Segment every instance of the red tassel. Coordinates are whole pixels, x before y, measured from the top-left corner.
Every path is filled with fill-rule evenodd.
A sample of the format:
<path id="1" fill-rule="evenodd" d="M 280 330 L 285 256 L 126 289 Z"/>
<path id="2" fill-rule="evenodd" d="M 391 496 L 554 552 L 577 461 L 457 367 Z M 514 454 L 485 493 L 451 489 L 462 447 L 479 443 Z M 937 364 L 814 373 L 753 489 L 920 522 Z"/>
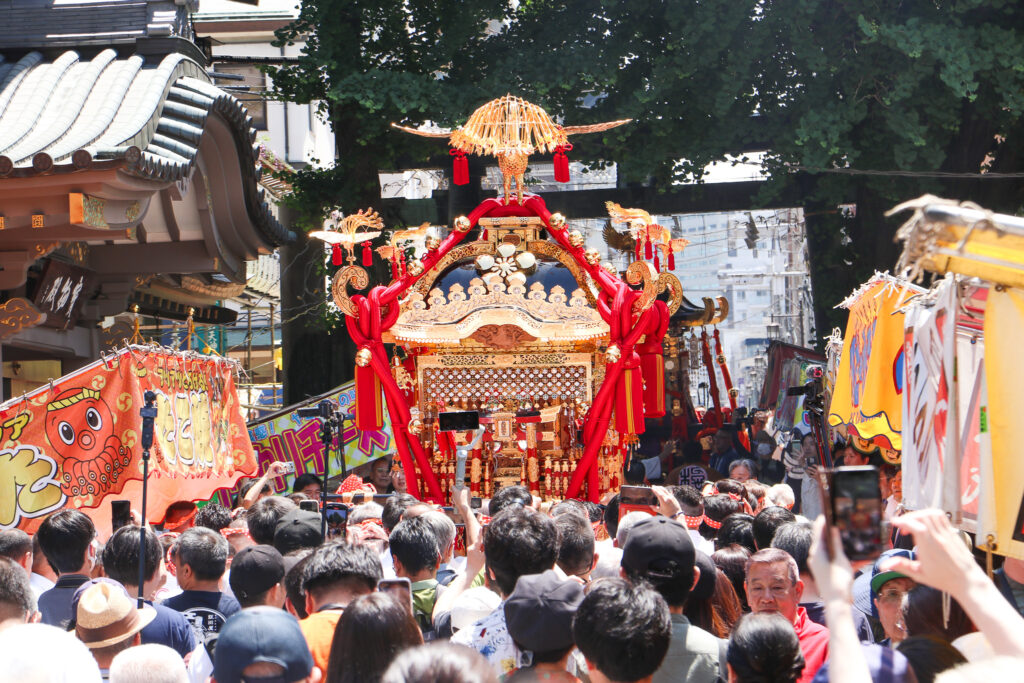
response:
<path id="1" fill-rule="evenodd" d="M 645 259 L 652 259 L 652 243 L 648 234 L 645 244 Z"/>
<path id="2" fill-rule="evenodd" d="M 332 264 L 335 266 L 341 266 L 343 263 L 343 255 L 342 250 L 340 244 L 332 244 Z"/>
<path id="3" fill-rule="evenodd" d="M 635 242 L 635 260 L 639 261 L 641 257 L 641 246 L 642 238 L 638 237 Z"/>
<path id="4" fill-rule="evenodd" d="M 661 268 L 659 254 L 655 252 L 654 257 L 654 265 L 656 272 L 660 272 Z"/>
<path id="5" fill-rule="evenodd" d="M 362 264 L 364 267 L 368 267 L 372 266 L 373 259 L 372 255 L 372 251 L 369 244 L 368 240 L 364 245 L 362 252 Z"/>
<path id="6" fill-rule="evenodd" d="M 569 161 L 565 152 L 572 150 L 572 145 L 568 144 L 556 147 L 553 160 L 554 166 L 554 177 L 556 182 L 565 183 L 570 182 Z"/>
<path id="7" fill-rule="evenodd" d="M 468 161 L 464 153 L 460 150 L 455 149 L 450 151 L 450 155 L 454 157 L 453 162 L 453 181 L 455 185 L 465 185 L 469 183 Z"/>
<path id="8" fill-rule="evenodd" d="M 480 241 L 487 241 L 488 239 L 488 231 L 485 227 L 481 233 L 480 237 Z"/>
<path id="9" fill-rule="evenodd" d="M 399 278 L 399 269 L 397 260 L 393 260 L 391 264 L 392 278 L 396 280 Z"/>
<path id="10" fill-rule="evenodd" d="M 674 252 L 670 249 L 668 253 L 668 269 L 673 272 L 675 268 L 675 263 Z"/>

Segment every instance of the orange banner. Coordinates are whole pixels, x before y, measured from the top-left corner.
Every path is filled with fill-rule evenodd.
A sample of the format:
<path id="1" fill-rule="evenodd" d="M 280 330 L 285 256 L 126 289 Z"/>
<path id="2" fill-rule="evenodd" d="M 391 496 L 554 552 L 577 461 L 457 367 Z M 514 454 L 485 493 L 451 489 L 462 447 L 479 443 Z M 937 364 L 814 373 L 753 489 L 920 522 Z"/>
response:
<path id="1" fill-rule="evenodd" d="M 222 358 L 133 346 L 25 395 L 0 405 L 0 529 L 17 527 L 32 532 L 50 512 L 68 506 L 84 511 L 93 519 L 102 538 L 110 533 L 109 499 L 127 499 L 140 509 L 143 471 L 141 442 L 143 395 L 149 389 L 157 395 L 154 445 L 150 453 L 147 516 L 152 523 L 161 521 L 169 504 L 181 500 L 205 500 L 219 487 L 232 485 L 238 477 L 256 472 L 256 461 L 234 386 L 234 364 Z"/>

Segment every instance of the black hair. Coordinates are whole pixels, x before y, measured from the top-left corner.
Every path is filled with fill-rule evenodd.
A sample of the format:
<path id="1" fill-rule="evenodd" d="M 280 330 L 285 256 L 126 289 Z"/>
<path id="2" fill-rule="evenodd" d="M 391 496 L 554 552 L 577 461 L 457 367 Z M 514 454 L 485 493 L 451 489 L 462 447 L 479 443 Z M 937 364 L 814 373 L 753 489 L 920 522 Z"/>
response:
<path id="1" fill-rule="evenodd" d="M 408 609 L 387 593 L 376 592 L 356 598 L 347 606 L 337 624 L 331 645 L 329 662 L 325 674 L 326 680 L 335 683 L 362 683 L 366 681 L 378 681 L 394 659 L 404 650 L 422 644 L 423 639 L 416 621 Z"/>
<path id="2" fill-rule="evenodd" d="M 0 622 L 13 618 L 23 620 L 30 614 L 35 611 L 36 600 L 32 591 L 28 575 L 22 567 L 8 557 L 4 556 L 0 558 Z"/>
<path id="3" fill-rule="evenodd" d="M 583 504 L 587 511 L 587 516 L 590 522 L 593 523 L 601 522 L 603 519 L 604 510 L 599 505 L 590 501 L 583 501 Z"/>
<path id="4" fill-rule="evenodd" d="M 646 469 L 642 463 L 638 460 L 634 459 L 624 474 L 624 481 L 626 485 L 637 486 L 643 486 L 646 480 Z"/>
<path id="5" fill-rule="evenodd" d="M 794 513 L 787 509 L 779 506 L 769 506 L 762 509 L 755 517 L 753 523 L 753 531 L 754 539 L 757 549 L 770 547 L 777 531 L 782 525 L 797 521 Z"/>
<path id="6" fill-rule="evenodd" d="M 716 551 L 711 557 L 716 566 L 723 571 L 731 583 L 744 610 L 747 609 L 746 593 L 744 586 L 746 575 L 746 564 L 751 554 L 747 548 L 739 545 L 730 545 Z"/>
<path id="7" fill-rule="evenodd" d="M 33 542 L 32 537 L 25 532 L 19 529 L 6 529 L 0 531 L 0 557 L 5 557 L 16 561 L 22 558 L 26 553 L 33 551 Z"/>
<path id="8" fill-rule="evenodd" d="M 313 551 L 310 547 L 290 552 L 285 558 L 299 557 L 300 558 L 291 568 L 286 571 L 284 582 L 286 597 L 297 614 L 299 619 L 305 619 L 308 615 L 305 609 L 305 596 L 302 585 L 305 566 Z"/>
<path id="9" fill-rule="evenodd" d="M 214 503 L 209 503 L 198 510 L 195 517 L 194 525 L 197 527 L 202 527 L 217 531 L 228 527 L 232 523 L 231 512 L 227 507 Z"/>
<path id="10" fill-rule="evenodd" d="M 771 681 L 775 683 L 795 683 L 800 677 L 805 667 L 805 662 L 796 633 L 788 620 L 776 613 L 747 614 L 739 620 L 731 634 L 727 651 L 727 661 L 737 680 L 742 683 L 758 681 Z"/>
<path id="11" fill-rule="evenodd" d="M 134 526 L 124 526 L 115 531 L 105 545 L 102 553 L 104 570 L 106 576 L 125 585 L 136 585 L 138 581 L 140 535 L 139 528 Z M 163 559 L 163 551 L 159 539 L 152 530 L 146 530 L 145 535 L 145 553 L 144 562 L 145 580 L 149 581 L 153 578 Z"/>
<path id="12" fill-rule="evenodd" d="M 613 539 L 617 536 L 620 502 L 620 494 L 615 494 L 606 505 L 603 517 L 604 525 L 609 536 Z"/>
<path id="13" fill-rule="evenodd" d="M 305 487 L 315 484 L 322 487 L 322 479 L 314 474 L 306 472 L 296 476 L 293 484 L 292 491 L 294 493 L 301 493 Z"/>
<path id="14" fill-rule="evenodd" d="M 242 506 L 242 501 L 258 480 L 254 478 L 244 478 L 246 479 L 240 480 L 239 489 L 233 500 L 233 507 L 237 508 Z M 274 491 L 268 483 L 263 485 L 262 493 L 270 494 Z"/>
<path id="15" fill-rule="evenodd" d="M 559 502 L 550 509 L 550 517 L 556 518 L 564 514 L 570 514 L 572 513 L 579 514 L 585 517 L 588 516 L 587 510 L 581 501 L 571 499 L 567 499 Z"/>
<path id="16" fill-rule="evenodd" d="M 615 681 L 637 681 L 651 676 L 660 666 L 668 649 L 672 629 L 669 608 L 662 596 L 645 584 L 632 584 L 620 578 L 607 578 L 594 582 L 578 609 L 573 624 L 574 641 L 589 663 L 609 679 Z"/>
<path id="17" fill-rule="evenodd" d="M 433 643 L 408 649 L 398 656 L 391 664 L 380 679 L 381 683 L 418 683 L 429 681 L 436 683 L 497 683 L 497 677 L 493 668 L 481 654 L 467 647 L 445 643 Z"/>
<path id="18" fill-rule="evenodd" d="M 942 592 L 929 586 L 917 585 L 908 592 L 904 610 L 904 622 L 908 636 L 936 636 L 950 642 L 964 635 L 978 630 L 959 602 L 949 597 L 948 610 L 948 625 L 944 617 Z"/>
<path id="19" fill-rule="evenodd" d="M 700 464 L 703 456 L 703 447 L 698 441 L 686 441 L 682 447 L 682 451 L 684 463 L 689 464 Z"/>
<path id="20" fill-rule="evenodd" d="M 968 661 L 952 644 L 940 637 L 932 635 L 906 637 L 895 649 L 906 657 L 914 673 L 918 683 L 933 683 L 938 675 Z"/>
<path id="21" fill-rule="evenodd" d="M 298 509 L 297 505 L 289 499 L 278 496 L 270 496 L 256 501 L 249 509 L 246 515 L 246 519 L 250 536 L 256 544 L 267 545 L 273 545 L 276 528 L 279 521 L 289 512 Z"/>
<path id="22" fill-rule="evenodd" d="M 742 512 L 743 508 L 742 503 L 725 494 L 718 494 L 704 498 L 704 515 L 715 522 L 722 523 L 731 515 Z M 703 520 L 698 530 L 702 537 L 708 540 L 714 540 L 720 530 L 709 525 Z"/>
<path id="23" fill-rule="evenodd" d="M 595 547 L 595 536 L 589 520 L 576 512 L 559 515 L 554 521 L 558 537 L 558 549 L 557 564 L 562 571 L 569 575 L 583 575 L 590 571 L 593 566 Z"/>
<path id="24" fill-rule="evenodd" d="M 190 566 L 197 579 L 207 581 L 220 579 L 224 575 L 229 551 L 229 543 L 220 533 L 203 527 L 194 527 L 182 533 L 175 545 L 176 561 L 179 567 Z"/>
<path id="25" fill-rule="evenodd" d="M 302 586 L 303 592 L 316 594 L 336 587 L 351 587 L 354 591 L 358 590 L 373 591 L 383 576 L 379 557 L 366 547 L 339 542 L 325 545 L 316 548 L 306 561 L 303 571 Z"/>
<path id="26" fill-rule="evenodd" d="M 813 538 L 812 527 L 810 523 L 793 522 L 779 526 L 776 531 L 770 547 L 782 550 L 789 554 L 796 562 L 799 573 L 804 574 L 809 574 L 808 559 L 809 553 Z"/>
<path id="27" fill-rule="evenodd" d="M 441 557 L 441 552 L 438 539 L 432 525 L 425 515 L 401 520 L 389 534 L 389 546 L 391 554 L 399 561 L 408 573 L 415 574 L 427 569 L 436 567 Z"/>
<path id="28" fill-rule="evenodd" d="M 723 523 L 715 539 L 715 545 L 716 549 L 735 544 L 745 547 L 752 553 L 757 551 L 753 533 L 753 523 L 754 519 L 751 515 L 744 513 L 738 513 L 729 516 Z"/>
<path id="29" fill-rule="evenodd" d="M 389 496 L 384 504 L 381 516 L 382 525 L 389 534 L 401 520 L 404 512 L 407 508 L 420 502 L 414 496 L 407 494 L 396 493 Z"/>
<path id="30" fill-rule="evenodd" d="M 690 485 L 677 485 L 670 487 L 673 495 L 679 503 L 685 515 L 693 517 L 700 516 L 704 513 L 704 499 L 700 492 L 694 487 Z"/>
<path id="31" fill-rule="evenodd" d="M 501 511 L 511 506 L 531 507 L 532 503 L 532 498 L 528 489 L 520 485 L 501 487 L 494 495 L 490 501 L 488 507 L 488 511 L 492 518 L 496 516 Z"/>
<path id="32" fill-rule="evenodd" d="M 493 518 L 484 537 L 484 549 L 487 569 L 494 575 L 494 580 L 502 594 L 511 595 L 520 576 L 541 573 L 554 565 L 558 555 L 558 535 L 553 520 L 530 508 L 513 506 L 507 508 Z"/>
<path id="33" fill-rule="evenodd" d="M 718 494 L 733 494 L 738 496 L 742 499 L 746 499 L 746 488 L 742 483 L 736 480 L 727 478 L 724 478 L 715 482 L 715 489 Z"/>
<path id="34" fill-rule="evenodd" d="M 76 509 L 65 508 L 51 514 L 43 521 L 36 534 L 43 553 L 53 570 L 59 574 L 75 572 L 81 568 L 90 545 L 96 536 L 95 526 L 89 517 Z"/>

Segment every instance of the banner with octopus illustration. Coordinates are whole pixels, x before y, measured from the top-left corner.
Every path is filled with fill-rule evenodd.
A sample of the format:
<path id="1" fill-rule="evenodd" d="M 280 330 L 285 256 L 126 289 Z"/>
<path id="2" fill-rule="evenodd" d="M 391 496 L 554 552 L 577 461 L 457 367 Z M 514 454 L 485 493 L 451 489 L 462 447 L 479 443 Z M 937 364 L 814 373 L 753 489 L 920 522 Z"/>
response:
<path id="1" fill-rule="evenodd" d="M 141 507 L 142 488 L 141 411 L 145 391 L 156 393 L 155 435 L 149 466 L 147 516 L 150 522 L 160 522 L 169 504 L 181 500 L 204 500 L 220 487 L 233 485 L 238 477 L 256 472 L 256 458 L 248 437 L 234 383 L 235 363 L 222 358 L 134 345 L 27 394 L 0 405 L 0 528 L 21 528 L 32 533 L 46 515 L 65 506 L 80 509 L 93 519 L 102 538 L 110 534 L 110 499 L 129 499 L 136 510 Z"/>
<path id="2" fill-rule="evenodd" d="M 316 406 L 322 400 L 329 400 L 342 414 L 342 448 L 347 469 L 355 468 L 378 458 L 394 454 L 390 420 L 385 412 L 382 430 L 364 431 L 356 429 L 354 419 L 356 392 L 354 382 L 349 382 L 328 393 L 285 408 L 276 413 L 249 424 L 248 431 L 259 462 L 258 473 L 264 473 L 271 462 L 280 461 L 295 464 L 295 474 L 272 479 L 268 482 L 277 494 L 291 492 L 295 477 L 304 473 L 312 473 L 322 477 L 324 470 L 324 446 L 320 436 L 320 422 L 316 417 L 299 415 L 299 409 Z M 238 485 L 218 491 L 210 501 L 231 507 Z M 331 453 L 331 474 L 336 477 L 341 471 L 341 463 L 335 438 Z"/>

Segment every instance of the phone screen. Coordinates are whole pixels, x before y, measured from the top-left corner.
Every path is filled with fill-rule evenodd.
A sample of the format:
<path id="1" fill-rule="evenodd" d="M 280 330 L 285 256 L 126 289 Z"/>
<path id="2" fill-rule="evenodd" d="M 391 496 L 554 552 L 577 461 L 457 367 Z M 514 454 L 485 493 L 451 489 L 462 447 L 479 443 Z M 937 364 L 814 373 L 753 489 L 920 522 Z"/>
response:
<path id="1" fill-rule="evenodd" d="M 471 497 L 470 501 L 470 505 L 471 509 L 481 509 L 482 505 L 482 499 L 479 497 Z"/>
<path id="2" fill-rule="evenodd" d="M 378 582 L 377 587 L 378 591 L 389 593 L 393 597 L 401 604 L 407 606 L 410 612 L 413 613 L 413 598 L 412 594 L 411 583 L 408 578 L 396 578 L 394 579 L 383 579 Z"/>
<path id="3" fill-rule="evenodd" d="M 349 510 L 348 506 L 342 503 L 332 502 L 326 503 L 327 529 L 327 538 L 345 538 L 347 526 L 347 518 Z"/>
<path id="4" fill-rule="evenodd" d="M 120 528 L 130 524 L 130 500 L 111 500 L 111 512 L 112 532 Z"/>
<path id="5" fill-rule="evenodd" d="M 620 498 L 619 517 L 620 519 L 631 511 L 641 511 L 653 515 L 658 515 L 659 503 L 653 491 L 650 487 L 637 486 L 622 486 L 620 490 Z"/>
<path id="6" fill-rule="evenodd" d="M 438 414 L 438 426 L 440 431 L 473 431 L 479 429 L 479 412 L 475 411 L 461 411 L 459 412 L 443 412 Z"/>
<path id="7" fill-rule="evenodd" d="M 882 505 L 877 468 L 870 466 L 836 468 L 831 474 L 831 499 L 833 524 L 840 529 L 844 552 L 850 560 L 867 560 L 877 558 L 882 549 Z"/>

